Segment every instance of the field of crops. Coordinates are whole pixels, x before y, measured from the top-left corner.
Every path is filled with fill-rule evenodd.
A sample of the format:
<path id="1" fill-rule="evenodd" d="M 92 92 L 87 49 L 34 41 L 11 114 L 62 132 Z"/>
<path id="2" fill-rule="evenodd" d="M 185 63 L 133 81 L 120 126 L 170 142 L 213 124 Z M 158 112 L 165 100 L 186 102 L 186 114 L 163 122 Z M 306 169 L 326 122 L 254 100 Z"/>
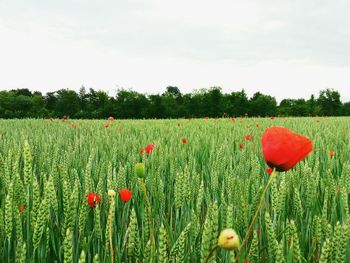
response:
<path id="1" fill-rule="evenodd" d="M 348 204 L 350 189 L 350 118 L 277 118 L 146 120 L 57 121 L 53 120 L 0 120 L 0 262 L 204 262 L 211 249 L 217 244 L 220 231 L 226 228 L 234 228 L 242 242 L 259 202 L 262 191 L 269 178 L 261 147 L 261 136 L 266 128 L 272 126 L 282 126 L 311 139 L 314 150 L 292 169 L 286 172 L 278 172 L 268 191 L 251 236 L 241 251 L 240 262 L 350 262 L 350 221 Z M 219 247 L 208 262 L 233 262 L 238 249 L 229 251 Z M 137 163 L 144 163 L 146 176 L 139 178 L 134 169 Z"/>

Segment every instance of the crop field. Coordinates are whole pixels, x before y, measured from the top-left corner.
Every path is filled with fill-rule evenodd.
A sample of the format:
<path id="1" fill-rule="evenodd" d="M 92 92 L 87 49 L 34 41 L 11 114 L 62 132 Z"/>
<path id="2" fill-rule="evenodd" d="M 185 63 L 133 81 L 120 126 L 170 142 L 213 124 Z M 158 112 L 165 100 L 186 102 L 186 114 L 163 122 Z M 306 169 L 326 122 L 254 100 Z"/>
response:
<path id="1" fill-rule="evenodd" d="M 350 262 L 350 225 L 349 204 L 350 182 L 350 118 L 243 118 L 155 120 L 40 120 L 0 120 L 0 262 L 235 262 L 258 262 Z M 262 136 L 267 127 L 280 126 L 307 137 L 312 141 L 313 151 L 288 171 L 268 173 L 262 150 Z M 220 232 L 227 228 L 235 229 L 240 245 L 229 251 L 226 246 L 217 245 Z M 243 242 L 258 206 L 257 220 L 252 225 L 252 234 Z M 273 174 L 274 178 L 265 194 L 264 189 Z"/>

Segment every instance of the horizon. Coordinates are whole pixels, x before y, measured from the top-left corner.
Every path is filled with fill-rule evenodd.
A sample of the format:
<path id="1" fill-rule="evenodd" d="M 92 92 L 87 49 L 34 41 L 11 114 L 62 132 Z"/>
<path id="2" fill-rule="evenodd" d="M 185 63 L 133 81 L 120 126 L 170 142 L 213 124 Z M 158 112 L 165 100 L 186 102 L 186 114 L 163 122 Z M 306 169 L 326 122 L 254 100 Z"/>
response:
<path id="1" fill-rule="evenodd" d="M 180 87 L 177 87 L 183 96 L 184 95 L 189 94 L 193 94 L 197 92 L 200 92 L 200 90 L 204 90 L 208 91 L 211 88 L 220 88 L 223 95 L 232 93 L 233 92 L 239 92 L 243 90 L 246 94 L 248 99 L 252 98 L 254 94 L 248 95 L 245 89 L 237 90 L 232 90 L 228 92 L 224 92 L 221 87 L 213 86 L 215 87 L 211 87 L 199 89 L 195 89 L 189 92 L 182 92 Z M 317 100 L 319 96 L 319 95 L 322 90 L 318 90 L 320 91 L 315 94 L 312 94 L 307 98 L 302 97 L 296 98 L 291 98 L 287 97 L 280 100 L 277 99 L 274 95 L 270 94 L 266 94 L 259 91 L 256 91 L 264 95 L 270 96 L 276 99 L 276 101 L 278 105 L 284 100 L 294 100 L 303 99 L 306 101 L 308 101 L 312 95 L 314 95 L 315 100 Z M 74 91 L 79 95 L 79 89 L 84 87 L 87 93 L 88 93 L 90 88 L 83 86 L 78 89 L 78 90 L 72 89 L 66 88 L 68 89 L 61 89 L 53 91 L 46 92 L 42 92 L 37 90 L 32 90 L 28 89 L 32 94 L 36 92 L 41 92 L 41 93 L 43 97 L 47 95 L 49 93 L 55 93 L 59 91 L 60 90 L 70 90 Z M 120 90 L 133 91 L 143 94 L 148 97 L 154 95 L 161 95 L 165 93 L 167 87 L 175 87 L 171 85 L 167 85 L 162 92 L 152 93 L 145 93 L 137 91 L 134 90 L 130 88 L 128 89 L 123 88 L 119 88 Z M 104 92 L 110 97 L 116 97 L 117 95 L 118 89 L 113 95 L 102 89 L 97 89 L 91 88 L 92 89 L 96 91 L 100 91 Z M 341 93 L 338 90 L 334 89 L 330 89 L 337 92 L 339 92 L 340 96 L 340 100 L 343 104 L 349 102 L 350 102 L 350 100 L 344 100 Z M 0 93 L 2 91 L 8 91 L 24 90 L 22 89 L 0 89 Z"/>
<path id="2" fill-rule="evenodd" d="M 244 89 L 250 98 L 256 91 L 275 97 L 278 102 L 284 99 L 309 99 L 312 93 L 317 97 L 320 90 L 333 89 L 340 93 L 342 102 L 350 101 L 350 32 L 344 25 L 350 23 L 347 13 L 350 3 L 346 1 L 333 2 L 319 1 L 269 1 L 262 3 L 257 0 L 245 1 L 224 1 L 217 3 L 196 0 L 189 3 L 183 0 L 172 3 L 155 0 L 144 2 L 139 0 L 125 1 L 105 1 L 103 5 L 96 0 L 84 1 L 78 0 L 53 3 L 18 0 L 0 2 L 0 33 L 2 37 L 0 44 L 0 71 L 2 75 L 0 82 L 0 90 L 23 89 L 45 93 L 65 89 L 78 91 L 81 86 L 107 92 L 112 97 L 119 88 L 129 89 L 146 94 L 161 94 L 168 85 L 176 86 L 184 93 L 191 93 L 196 90 L 219 86 L 224 94 Z"/>

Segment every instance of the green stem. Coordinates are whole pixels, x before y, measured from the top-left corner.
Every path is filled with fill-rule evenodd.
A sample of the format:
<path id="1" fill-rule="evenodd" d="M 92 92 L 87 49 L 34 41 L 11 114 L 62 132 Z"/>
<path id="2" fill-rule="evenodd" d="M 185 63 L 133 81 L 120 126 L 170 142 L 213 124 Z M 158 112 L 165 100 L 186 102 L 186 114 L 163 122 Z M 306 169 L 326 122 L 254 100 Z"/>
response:
<path id="1" fill-rule="evenodd" d="M 113 246 L 112 231 L 113 223 L 114 209 L 113 209 L 115 204 L 114 197 L 115 196 L 111 197 L 110 198 L 110 207 L 108 219 L 110 221 L 108 222 L 110 227 L 109 228 L 109 239 L 110 247 L 111 259 L 111 263 L 114 263 L 114 251 Z"/>
<path id="2" fill-rule="evenodd" d="M 142 179 L 141 182 L 142 182 L 142 186 L 141 188 L 143 192 L 146 203 L 149 220 L 150 236 L 151 241 L 152 253 L 151 258 L 152 258 L 152 262 L 156 262 L 154 260 L 156 255 L 156 251 L 154 235 L 153 223 L 152 216 L 151 204 L 148 196 L 144 179 Z"/>
<path id="3" fill-rule="evenodd" d="M 250 236 L 253 231 L 255 223 L 258 217 L 260 211 L 264 203 L 265 199 L 266 193 L 273 180 L 275 177 L 276 173 L 276 169 L 274 168 L 266 185 L 261 195 L 260 200 L 260 201 L 256 210 L 254 216 L 243 240 L 240 248 L 237 255 L 234 260 L 233 262 L 238 262 L 244 247 L 248 241 Z"/>
<path id="4" fill-rule="evenodd" d="M 218 245 L 215 245 L 210 251 L 206 258 L 204 262 L 207 263 L 208 263 L 210 259 L 213 255 L 214 253 L 219 247 Z"/>

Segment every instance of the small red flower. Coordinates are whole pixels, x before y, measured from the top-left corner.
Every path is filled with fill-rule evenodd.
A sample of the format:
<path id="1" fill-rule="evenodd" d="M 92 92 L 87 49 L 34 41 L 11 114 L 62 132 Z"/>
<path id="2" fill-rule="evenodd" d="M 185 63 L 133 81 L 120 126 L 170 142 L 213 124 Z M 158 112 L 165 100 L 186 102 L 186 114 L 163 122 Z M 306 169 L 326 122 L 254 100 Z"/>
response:
<path id="1" fill-rule="evenodd" d="M 21 212 L 23 212 L 25 208 L 24 209 L 24 204 L 22 203 L 20 203 L 19 210 L 19 212 L 23 213 Z"/>
<path id="2" fill-rule="evenodd" d="M 67 116 L 65 115 L 64 114 L 63 119 L 67 119 Z"/>
<path id="3" fill-rule="evenodd" d="M 290 169 L 296 165 L 300 161 L 304 159 L 313 149 L 311 140 L 301 135 L 294 133 L 287 128 L 277 127 L 272 127 L 265 130 L 262 137 L 262 150 L 264 157 L 265 161 L 268 166 L 276 168 L 277 171 L 286 171 Z"/>
<path id="4" fill-rule="evenodd" d="M 248 115 L 247 111 L 245 114 L 245 117 L 249 116 Z"/>
<path id="5" fill-rule="evenodd" d="M 242 143 L 241 142 L 239 146 L 241 150 L 242 149 L 244 148 L 244 144 Z"/>
<path id="6" fill-rule="evenodd" d="M 108 123 L 104 125 L 105 128 L 109 128 L 110 126 Z"/>
<path id="7" fill-rule="evenodd" d="M 183 138 L 181 139 L 182 143 L 187 143 L 187 139 L 185 138 Z"/>
<path id="8" fill-rule="evenodd" d="M 251 135 L 247 134 L 245 137 L 246 140 L 251 140 L 252 139 Z"/>
<path id="9" fill-rule="evenodd" d="M 87 196 L 87 200 L 86 198 L 87 203 L 92 207 L 90 208 L 95 208 L 95 207 L 97 203 L 99 204 L 101 203 L 101 199 L 99 195 L 92 192 L 89 192 Z"/>
<path id="10" fill-rule="evenodd" d="M 332 159 L 335 155 L 335 153 L 333 149 L 330 149 L 329 151 L 329 155 Z"/>
<path id="11" fill-rule="evenodd" d="M 53 118 L 51 117 L 48 119 L 51 121 L 53 121 Z"/>
<path id="12" fill-rule="evenodd" d="M 145 149 L 144 149 L 147 155 L 149 155 L 153 150 L 155 146 L 154 144 L 148 144 Z"/>
<path id="13" fill-rule="evenodd" d="M 132 195 L 132 191 L 127 189 L 121 189 L 120 191 L 119 189 L 119 194 L 121 201 L 125 203 L 129 201 L 131 199 Z"/>
<path id="14" fill-rule="evenodd" d="M 270 175 L 273 171 L 273 169 L 269 167 L 269 168 L 266 169 L 266 173 Z"/>
<path id="15" fill-rule="evenodd" d="M 114 119 L 115 118 L 111 116 L 107 119 L 110 121 L 113 121 Z"/>

